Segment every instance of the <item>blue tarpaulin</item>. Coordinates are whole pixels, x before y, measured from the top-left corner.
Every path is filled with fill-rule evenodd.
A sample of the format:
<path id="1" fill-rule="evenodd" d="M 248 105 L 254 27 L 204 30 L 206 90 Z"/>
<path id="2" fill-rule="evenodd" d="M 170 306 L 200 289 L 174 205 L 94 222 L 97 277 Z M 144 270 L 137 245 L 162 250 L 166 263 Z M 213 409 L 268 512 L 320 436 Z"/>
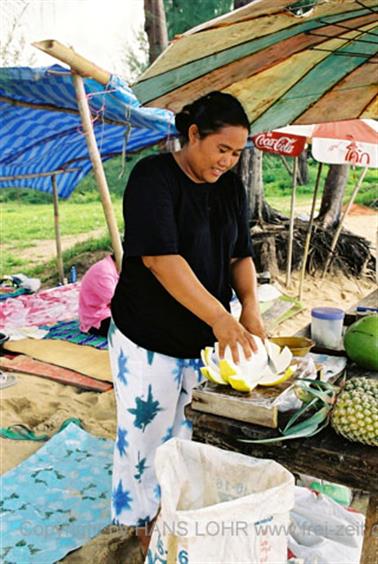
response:
<path id="1" fill-rule="evenodd" d="M 12 187 L 31 188 L 52 193 L 52 185 L 50 176 L 12 180 L 3 178 L 30 174 L 51 173 L 58 170 L 74 169 L 74 171 L 56 175 L 59 198 L 68 198 L 78 183 L 92 167 L 83 131 L 70 70 L 59 65 L 40 68 L 18 67 L 0 69 L 0 188 Z M 173 112 L 156 108 L 143 108 L 129 87 L 118 76 L 113 76 L 106 87 L 91 79 L 83 79 L 93 119 L 94 132 L 103 161 L 126 151 L 132 153 L 154 144 L 176 133 Z"/>

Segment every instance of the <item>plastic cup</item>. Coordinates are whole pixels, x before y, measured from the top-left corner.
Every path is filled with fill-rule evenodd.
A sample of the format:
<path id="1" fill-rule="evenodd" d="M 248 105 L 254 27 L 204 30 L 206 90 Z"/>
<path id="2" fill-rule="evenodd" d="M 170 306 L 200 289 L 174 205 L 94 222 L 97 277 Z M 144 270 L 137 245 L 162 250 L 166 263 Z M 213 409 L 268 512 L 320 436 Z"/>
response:
<path id="1" fill-rule="evenodd" d="M 316 343 L 330 349 L 339 349 L 341 345 L 344 318 L 345 314 L 343 310 L 337 308 L 327 307 L 318 307 L 312 309 L 311 314 L 312 318 L 311 323 L 311 337 Z"/>

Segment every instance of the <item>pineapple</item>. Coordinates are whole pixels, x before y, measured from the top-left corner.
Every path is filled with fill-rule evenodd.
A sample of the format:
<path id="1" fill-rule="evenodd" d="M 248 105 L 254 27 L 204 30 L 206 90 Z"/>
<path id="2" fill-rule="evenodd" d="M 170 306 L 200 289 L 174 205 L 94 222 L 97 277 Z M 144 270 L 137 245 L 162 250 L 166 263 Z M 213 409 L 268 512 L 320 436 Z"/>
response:
<path id="1" fill-rule="evenodd" d="M 341 387 L 323 381 L 306 379 L 297 380 L 293 387 L 296 394 L 303 402 L 303 406 L 293 414 L 284 428 L 280 430 L 281 436 L 264 439 L 237 439 L 245 443 L 273 443 L 292 439 L 309 437 L 317 434 L 330 423 L 336 432 L 351 441 L 358 442 L 373 446 L 378 446 L 378 379 L 371 379 L 363 377 L 356 377 L 349 380 Z"/>
<path id="2" fill-rule="evenodd" d="M 352 441 L 355 441 L 374 446 L 378 446 L 378 380 L 365 378 L 353 378 L 347 382 L 338 396 L 331 414 L 331 424 L 337 433 Z"/>

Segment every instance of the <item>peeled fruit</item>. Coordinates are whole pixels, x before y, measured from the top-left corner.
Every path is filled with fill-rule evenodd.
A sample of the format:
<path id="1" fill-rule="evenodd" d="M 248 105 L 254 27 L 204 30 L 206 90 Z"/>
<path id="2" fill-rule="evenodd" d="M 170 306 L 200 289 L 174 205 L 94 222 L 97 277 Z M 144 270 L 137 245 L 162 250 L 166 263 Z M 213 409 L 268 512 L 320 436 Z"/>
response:
<path id="1" fill-rule="evenodd" d="M 274 375 L 272 372 L 267 372 L 265 376 L 259 381 L 258 385 L 265 386 L 274 386 L 282 383 L 291 378 L 297 369 L 297 365 L 290 366 L 282 373 Z"/>
<path id="2" fill-rule="evenodd" d="M 370 370 L 378 371 L 378 315 L 364 317 L 352 324 L 347 330 L 344 337 L 344 346 L 348 357 L 359 365 Z"/>
<path id="3" fill-rule="evenodd" d="M 272 386 L 283 382 L 291 377 L 295 371 L 296 367 L 290 365 L 292 358 L 292 354 L 286 346 L 281 350 L 279 346 L 267 340 L 263 342 L 259 337 L 253 336 L 258 350 L 252 354 L 250 358 L 246 358 L 242 346 L 238 344 L 239 363 L 235 364 L 230 347 L 226 347 L 223 360 L 219 356 L 219 344 L 215 343 L 214 347 L 207 347 L 201 351 L 201 356 L 204 366 L 201 370 L 202 374 L 212 382 L 223 385 L 228 384 L 237 391 L 248 392 L 252 391 L 257 385 Z"/>

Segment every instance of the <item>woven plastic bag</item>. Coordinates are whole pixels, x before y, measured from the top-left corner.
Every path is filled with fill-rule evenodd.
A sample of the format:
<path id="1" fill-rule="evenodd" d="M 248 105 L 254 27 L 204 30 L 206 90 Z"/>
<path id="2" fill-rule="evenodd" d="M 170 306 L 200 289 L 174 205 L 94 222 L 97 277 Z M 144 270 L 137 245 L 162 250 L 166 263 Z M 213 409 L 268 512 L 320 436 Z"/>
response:
<path id="1" fill-rule="evenodd" d="M 282 465 L 270 460 L 258 459 L 199 443 L 173 438 L 157 449 L 155 467 L 161 491 L 161 510 L 155 525 L 145 563 L 183 564 L 235 562 L 242 563 L 286 563 L 289 522 L 289 513 L 294 503 L 294 477 Z"/>
<path id="2" fill-rule="evenodd" d="M 363 541 L 365 518 L 361 513 L 348 510 L 325 495 L 319 494 L 302 487 L 295 487 L 295 505 L 291 513 L 291 520 L 289 540 L 289 547 L 296 557 L 303 559 L 304 564 L 332 564 L 339 562 L 345 564 L 359 564 Z"/>

